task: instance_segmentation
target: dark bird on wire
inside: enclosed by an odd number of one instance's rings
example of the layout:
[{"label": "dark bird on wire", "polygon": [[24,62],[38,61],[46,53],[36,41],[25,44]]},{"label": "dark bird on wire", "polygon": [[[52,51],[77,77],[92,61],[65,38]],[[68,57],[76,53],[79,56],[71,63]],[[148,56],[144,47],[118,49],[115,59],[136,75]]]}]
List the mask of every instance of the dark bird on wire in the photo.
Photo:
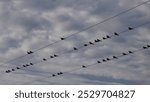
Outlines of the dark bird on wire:
[{"label": "dark bird on wire", "polygon": [[127,51],[131,54],[134,52],[131,51]]},{"label": "dark bird on wire", "polygon": [[88,44],[84,44],[84,46],[88,46]]},{"label": "dark bird on wire", "polygon": [[111,58],[107,58],[107,61],[111,60],[109,59]]},{"label": "dark bird on wire", "polygon": [[82,65],[82,68],[88,68],[84,65]]},{"label": "dark bird on wire", "polygon": [[26,67],[26,65],[23,65],[23,67]]},{"label": "dark bird on wire", "polygon": [[103,37],[103,41],[104,40],[108,38]]},{"label": "dark bird on wire", "polygon": [[54,57],[58,57],[58,55],[54,54]]},{"label": "dark bird on wire", "polygon": [[112,38],[108,35],[106,37],[108,38]]},{"label": "dark bird on wire", "polygon": [[15,69],[12,69],[12,71],[15,71]]},{"label": "dark bird on wire", "polygon": [[122,55],[128,55],[126,53],[122,53]]},{"label": "dark bird on wire", "polygon": [[50,56],[50,58],[54,58],[54,56]]},{"label": "dark bird on wire", "polygon": [[104,59],[101,61],[106,62],[106,60]]},{"label": "dark bird on wire", "polygon": [[33,52],[32,51],[28,51],[27,54],[32,54]]},{"label": "dark bird on wire", "polygon": [[52,73],[52,77],[55,77],[57,75],[53,74]]},{"label": "dark bird on wire", "polygon": [[97,61],[97,63],[101,63],[101,61]]},{"label": "dark bird on wire", "polygon": [[30,63],[30,65],[33,65],[33,63]]},{"label": "dark bird on wire", "polygon": [[94,43],[90,42],[89,43],[89,44],[94,45]]},{"label": "dark bird on wire", "polygon": [[61,38],[61,40],[65,40],[65,38]]},{"label": "dark bird on wire", "polygon": [[100,39],[96,39],[95,41],[96,43],[102,41]]},{"label": "dark bird on wire", "polygon": [[147,49],[149,47],[143,46],[143,49]]},{"label": "dark bird on wire", "polygon": [[148,48],[150,48],[150,45],[147,45]]},{"label": "dark bird on wire", "polygon": [[118,57],[114,56],[113,57],[114,59],[118,59]]},{"label": "dark bird on wire", "polygon": [[115,32],[114,31],[114,35],[119,36],[119,34]]},{"label": "dark bird on wire", "polygon": [[74,47],[73,49],[75,50],[79,50],[78,49]]},{"label": "dark bird on wire", "polygon": [[43,61],[47,61],[47,59],[43,58]]},{"label": "dark bird on wire", "polygon": [[18,67],[16,67],[16,69],[21,69]]},{"label": "dark bird on wire", "polygon": [[133,28],[132,27],[128,27],[128,30],[133,30]]},{"label": "dark bird on wire", "polygon": [[10,73],[12,71],[8,70],[7,69],[6,73]]}]

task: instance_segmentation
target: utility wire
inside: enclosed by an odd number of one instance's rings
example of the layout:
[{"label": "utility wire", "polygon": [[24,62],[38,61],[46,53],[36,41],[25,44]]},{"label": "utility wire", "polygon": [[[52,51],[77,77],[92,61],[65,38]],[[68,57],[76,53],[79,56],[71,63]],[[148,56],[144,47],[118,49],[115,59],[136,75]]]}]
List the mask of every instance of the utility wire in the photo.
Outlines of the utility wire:
[{"label": "utility wire", "polygon": [[87,43],[77,48],[78,47],[75,47],[71,50],[64,52],[60,54],[55,54],[51,55],[47,58],[43,58],[42,60],[35,62],[30,62],[27,64],[22,65],[21,67],[17,67],[10,70],[6,70],[7,73],[13,72],[21,69],[28,68],[28,67],[36,65],[50,60],[61,56],[65,54],[66,54],[70,53],[74,51],[78,51],[84,48],[88,48],[90,46],[94,46],[99,43],[100,43],[109,39],[112,39],[114,37],[118,37],[124,33],[129,32],[129,31],[138,29],[138,28],[148,24],[150,23],[150,21],[143,23],[133,27],[128,27],[128,29],[120,32],[118,33],[115,32],[113,35],[106,35],[106,37],[103,37],[99,39],[95,39],[94,41],[90,42]]},{"label": "utility wire", "polygon": [[13,59],[5,62],[1,64],[0,65],[0,66],[4,65],[8,63],[10,63],[14,61],[18,60],[22,58],[32,54],[46,48],[56,43],[58,43],[64,40],[66,40],[66,39],[78,34],[82,32],[87,31],[87,30],[92,28],[96,26],[106,22],[115,18],[126,13],[135,9],[138,7],[139,7],[146,4],[150,2],[150,0],[148,0],[146,1],[141,3],[131,8],[119,13],[115,15],[105,19],[101,21],[86,28],[82,29],[82,30],[75,33],[71,34],[66,37],[63,37],[59,40],[44,46],[40,48],[33,51],[26,52],[28,53],[26,54],[21,56]]},{"label": "utility wire", "polygon": [[91,69],[92,67],[92,66],[105,63],[115,60],[117,60],[123,57],[124,57],[135,54],[136,53],[141,52],[141,51],[150,49],[150,44],[149,44],[147,45],[146,45],[139,49],[135,50],[131,51],[133,50],[130,50],[126,52],[120,53],[122,54],[112,56],[110,57],[104,58],[100,60],[97,60],[95,63],[87,65],[83,65],[78,68],[70,70],[63,72],[56,73],[43,78],[29,82],[23,83],[24,84],[30,84],[36,81],[38,81],[43,80],[49,78],[47,79],[53,78],[66,74],[74,72],[79,70],[86,69]]}]

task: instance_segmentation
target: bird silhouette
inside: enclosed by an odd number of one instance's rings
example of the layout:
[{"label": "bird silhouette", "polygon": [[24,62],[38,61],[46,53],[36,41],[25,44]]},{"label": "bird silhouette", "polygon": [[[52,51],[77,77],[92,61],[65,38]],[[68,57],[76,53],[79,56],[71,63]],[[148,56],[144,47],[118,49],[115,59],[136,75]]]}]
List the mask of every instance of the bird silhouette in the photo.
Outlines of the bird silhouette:
[{"label": "bird silhouette", "polygon": [[43,58],[43,61],[47,61],[47,59]]},{"label": "bird silhouette", "polygon": [[23,67],[26,67],[26,65],[23,65]]},{"label": "bird silhouette", "polygon": [[101,63],[101,61],[97,61],[97,63]]},{"label": "bird silhouette", "polygon": [[133,30],[133,28],[132,27],[128,27],[128,30]]},{"label": "bird silhouette", "polygon": [[118,57],[114,56],[113,57],[114,59],[118,59]]},{"label": "bird silhouette", "polygon": [[122,53],[122,55],[128,55],[126,53]]},{"label": "bird silhouette", "polygon": [[30,63],[30,65],[33,65],[33,63]]},{"label": "bird silhouette", "polygon": [[131,54],[134,52],[131,51],[127,51]]},{"label": "bird silhouette", "polygon": [[111,38],[108,34],[106,37],[107,38]]},{"label": "bird silhouette", "polygon": [[114,35],[119,36],[119,34],[115,32],[114,31]]},{"label": "bird silhouette", "polygon": [[90,42],[89,43],[89,44],[94,45],[94,43]]},{"label": "bird silhouette", "polygon": [[75,47],[73,49],[75,50],[79,50]]},{"label": "bird silhouette", "polygon": [[61,38],[61,40],[65,40],[65,38]]},{"label": "bird silhouette", "polygon": [[104,40],[108,38],[103,37],[103,41]]},{"label": "bird silhouette", "polygon": [[58,57],[58,55],[54,54],[54,57]]},{"label": "bird silhouette", "polygon": [[21,69],[18,67],[16,67],[16,69]]},{"label": "bird silhouette", "polygon": [[12,69],[12,71],[15,71],[15,69]]},{"label": "bird silhouette", "polygon": [[104,59],[101,61],[106,62],[106,60]]},{"label": "bird silhouette", "polygon": [[54,56],[50,56],[50,58],[54,58]]},{"label": "bird silhouette", "polygon": [[107,61],[111,60],[109,59],[111,58],[107,58]]},{"label": "bird silhouette", "polygon": [[88,68],[84,65],[82,65],[82,68]]},{"label": "bird silhouette", "polygon": [[143,49],[147,49],[149,47],[143,46]]},{"label": "bird silhouette", "polygon": [[84,44],[84,46],[88,46],[88,44]]},{"label": "bird silhouette", "polygon": [[51,75],[54,77],[57,75],[53,74]]},{"label": "bird silhouette", "polygon": [[150,45],[147,45],[148,49],[150,46]]}]

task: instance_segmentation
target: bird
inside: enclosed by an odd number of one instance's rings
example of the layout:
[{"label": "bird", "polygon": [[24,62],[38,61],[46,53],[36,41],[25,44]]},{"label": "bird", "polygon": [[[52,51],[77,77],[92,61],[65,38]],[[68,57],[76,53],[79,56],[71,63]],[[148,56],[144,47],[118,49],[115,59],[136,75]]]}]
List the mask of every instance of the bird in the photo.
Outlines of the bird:
[{"label": "bird", "polygon": [[58,75],[62,75],[64,73],[60,72],[58,73],[56,74]]},{"label": "bird", "polygon": [[47,61],[47,59],[43,58],[43,61]]},{"label": "bird", "polygon": [[84,44],[84,46],[88,46],[88,44]]},{"label": "bird", "polygon": [[54,58],[54,56],[50,56],[50,58]]},{"label": "bird", "polygon": [[26,67],[26,65],[23,65],[23,67]]},{"label": "bird", "polygon": [[96,42],[100,42],[101,40],[100,39],[96,39],[95,42],[96,44]]},{"label": "bird", "polygon": [[104,59],[101,61],[106,62],[106,60]]},{"label": "bird", "polygon": [[97,41],[98,40],[94,40],[96,44]]},{"label": "bird", "polygon": [[94,45],[94,43],[90,42],[89,43],[89,44]]},{"label": "bird", "polygon": [[126,53],[122,53],[122,55],[128,55]]},{"label": "bird", "polygon": [[115,32],[114,31],[114,35],[119,36],[119,34]]},{"label": "bird", "polygon": [[132,27],[128,27],[128,30],[133,30],[133,28]]},{"label": "bird", "polygon": [[12,71],[8,70],[7,69],[6,73],[10,73]]},{"label": "bird", "polygon": [[106,37],[108,38],[112,38],[108,35]]},{"label": "bird", "polygon": [[107,58],[107,61],[111,60],[109,59],[111,58]]},{"label": "bird", "polygon": [[57,75],[53,74],[51,75],[54,77]]},{"label": "bird", "polygon": [[147,49],[147,47],[145,46],[143,46],[143,49]]},{"label": "bird", "polygon": [[16,69],[21,69],[18,67],[16,67]]},{"label": "bird", "polygon": [[15,69],[12,69],[12,71],[15,71]]},{"label": "bird", "polygon": [[62,72],[60,72],[60,75],[64,73]]},{"label": "bird", "polygon": [[118,59],[118,57],[114,56],[113,57],[114,59]]},{"label": "bird", "polygon": [[26,66],[29,66],[27,63]]},{"label": "bird", "polygon": [[62,37],[61,40],[65,40],[66,39]]},{"label": "bird", "polygon": [[79,50],[75,47],[73,49],[75,50]]},{"label": "bird", "polygon": [[97,63],[101,63],[101,61],[97,61]]},{"label": "bird", "polygon": [[82,68],[88,68],[84,65],[82,65]]},{"label": "bird", "polygon": [[30,54],[30,52],[27,52],[27,54]]},{"label": "bird", "polygon": [[27,54],[32,54],[33,52],[32,51],[28,51]]},{"label": "bird", "polygon": [[150,45],[147,45],[148,49],[150,46]]},{"label": "bird", "polygon": [[58,57],[58,55],[54,54],[54,57]]},{"label": "bird", "polygon": [[134,52],[131,51],[128,51],[130,54]]},{"label": "bird", "polygon": [[30,65],[33,65],[33,63],[30,63]]},{"label": "bird", "polygon": [[104,40],[108,38],[103,37],[103,41]]}]

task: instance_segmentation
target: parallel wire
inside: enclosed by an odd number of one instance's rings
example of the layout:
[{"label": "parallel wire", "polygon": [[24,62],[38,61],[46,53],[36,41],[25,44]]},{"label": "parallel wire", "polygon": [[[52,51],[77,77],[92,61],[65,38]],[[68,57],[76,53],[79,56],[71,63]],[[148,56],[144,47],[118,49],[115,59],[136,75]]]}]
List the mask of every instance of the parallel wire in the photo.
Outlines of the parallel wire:
[{"label": "parallel wire", "polygon": [[[102,41],[98,42],[93,42],[93,44],[89,44],[88,46],[84,46],[84,45],[77,48],[79,50],[72,50],[64,52],[60,54],[56,54],[57,56],[58,57],[49,58],[51,57],[47,58],[43,58],[46,60],[44,61],[42,60],[34,62],[30,62],[34,65],[30,65],[30,63],[27,64],[30,66],[22,67],[17,67],[12,69],[15,69],[15,72],[18,68],[21,69],[22,69],[32,66],[45,62],[55,58],[57,58],[61,56],[66,54],[71,53],[74,51],[78,51],[84,48],[87,48],[91,46],[89,45],[94,46],[97,44],[102,42],[103,41],[107,41],[105,40],[112,39],[114,37],[119,37],[120,35],[130,31],[131,30],[125,30],[123,31],[122,31],[116,34],[119,34],[117,35],[112,34],[114,35],[108,35],[111,37],[104,40],[100,39]],[[141,27],[150,23],[150,21],[143,23],[138,25],[134,27],[132,27],[132,31],[139,28],[140,27]],[[25,63],[24,65],[26,65]],[[12,72],[14,72],[13,70]]]},{"label": "parallel wire", "polygon": [[[82,65],[81,67],[74,69],[63,72],[60,72],[63,74],[58,75],[58,73],[53,74],[49,76],[36,80],[34,80],[30,82],[22,83],[25,84],[32,84],[33,82],[40,81],[46,79],[54,78],[59,76],[63,76],[62,75],[70,73],[84,69],[91,69],[93,65],[94,66],[100,64],[106,63],[111,61],[120,59],[120,58],[135,54],[136,53],[141,52],[141,51],[150,49],[150,45],[145,45],[147,46],[143,46],[142,48],[135,50],[129,50],[128,52],[124,52],[120,54],[122,55],[113,55],[115,56],[105,58],[100,60],[97,60],[97,62],[92,64],[86,65]],[[109,58],[109,61],[108,59]],[[53,76],[54,75],[56,76]]]},{"label": "parallel wire", "polygon": [[[142,3],[135,6],[129,9],[119,13],[115,15],[105,19],[104,20],[90,26],[86,28],[82,29],[82,30],[75,33],[71,34],[66,37],[64,37],[65,39],[66,41],[66,39],[78,34],[82,32],[87,31],[87,30],[92,28],[103,23],[104,23],[117,17],[130,11],[135,9],[140,6],[144,5],[150,2],[150,0],[146,0],[148,1],[142,2]],[[0,65],[0,66],[4,65],[8,63],[10,63],[14,61],[18,60],[32,54],[48,47],[49,47],[54,44],[57,43],[61,42],[63,40],[59,40],[57,41],[56,41],[52,43],[40,48],[33,51],[31,52],[34,52],[30,54],[26,54],[19,57],[13,59],[5,62],[1,64]]]}]

